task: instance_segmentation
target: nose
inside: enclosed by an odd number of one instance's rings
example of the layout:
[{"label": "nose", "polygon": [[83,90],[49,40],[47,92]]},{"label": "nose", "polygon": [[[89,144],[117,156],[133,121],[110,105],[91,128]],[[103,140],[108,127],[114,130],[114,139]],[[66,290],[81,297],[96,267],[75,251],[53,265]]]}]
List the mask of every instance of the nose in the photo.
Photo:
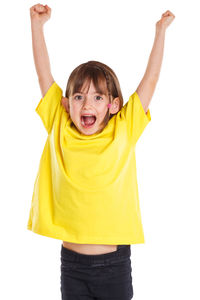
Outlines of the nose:
[{"label": "nose", "polygon": [[83,104],[83,108],[87,109],[87,108],[92,106],[92,96],[90,100],[90,97],[85,97]]}]

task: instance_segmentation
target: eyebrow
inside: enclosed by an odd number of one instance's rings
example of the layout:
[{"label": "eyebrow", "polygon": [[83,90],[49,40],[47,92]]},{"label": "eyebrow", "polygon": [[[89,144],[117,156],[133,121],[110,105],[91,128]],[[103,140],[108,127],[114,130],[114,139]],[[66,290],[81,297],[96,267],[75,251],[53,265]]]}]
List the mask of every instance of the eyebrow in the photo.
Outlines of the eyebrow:
[{"label": "eyebrow", "polygon": [[[95,94],[106,95],[100,92],[96,92],[91,94]],[[73,94],[85,94],[87,93],[77,92],[75,93]]]}]

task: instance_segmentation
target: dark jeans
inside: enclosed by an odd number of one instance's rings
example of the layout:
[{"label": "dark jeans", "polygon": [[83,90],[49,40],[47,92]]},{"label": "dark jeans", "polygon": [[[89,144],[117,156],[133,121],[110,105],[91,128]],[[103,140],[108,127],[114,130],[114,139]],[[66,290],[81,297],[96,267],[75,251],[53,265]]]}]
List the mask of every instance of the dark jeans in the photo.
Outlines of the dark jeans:
[{"label": "dark jeans", "polygon": [[66,248],[61,245],[61,277],[60,279],[62,300],[128,300],[132,299],[134,293],[133,291],[131,271],[132,273],[130,254],[131,256],[131,250],[130,245],[118,245],[117,251],[104,254],[91,255],[81,254]]}]

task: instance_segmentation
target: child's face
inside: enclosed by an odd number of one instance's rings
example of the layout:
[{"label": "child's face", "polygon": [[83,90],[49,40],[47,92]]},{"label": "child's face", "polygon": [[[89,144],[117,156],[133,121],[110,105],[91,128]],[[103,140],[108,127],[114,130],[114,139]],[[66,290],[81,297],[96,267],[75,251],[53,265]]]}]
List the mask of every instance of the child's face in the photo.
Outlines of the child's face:
[{"label": "child's face", "polygon": [[[112,103],[110,108],[108,108],[109,100],[108,93],[104,95],[97,93],[92,81],[91,80],[89,88],[88,93],[86,93],[87,89],[87,84],[85,83],[82,88],[80,92],[70,96],[69,99],[69,106],[68,111],[73,122],[76,127],[79,131],[85,135],[89,135],[100,132],[108,124],[110,114],[116,113],[119,109],[119,98],[115,98]],[[93,125],[87,126],[84,120],[81,116],[89,114],[87,115],[93,115],[96,117]]]}]

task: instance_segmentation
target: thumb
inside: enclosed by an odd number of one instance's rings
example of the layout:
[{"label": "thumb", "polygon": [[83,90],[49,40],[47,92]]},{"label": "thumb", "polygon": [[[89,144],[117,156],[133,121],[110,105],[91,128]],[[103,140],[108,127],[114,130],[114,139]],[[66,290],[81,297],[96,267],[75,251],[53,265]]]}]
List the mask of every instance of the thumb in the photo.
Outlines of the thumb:
[{"label": "thumb", "polygon": [[46,8],[46,12],[50,17],[51,12],[51,8],[47,5],[43,6]]},{"label": "thumb", "polygon": [[37,12],[33,9],[35,8],[30,8],[30,15],[31,17],[37,14]]}]

